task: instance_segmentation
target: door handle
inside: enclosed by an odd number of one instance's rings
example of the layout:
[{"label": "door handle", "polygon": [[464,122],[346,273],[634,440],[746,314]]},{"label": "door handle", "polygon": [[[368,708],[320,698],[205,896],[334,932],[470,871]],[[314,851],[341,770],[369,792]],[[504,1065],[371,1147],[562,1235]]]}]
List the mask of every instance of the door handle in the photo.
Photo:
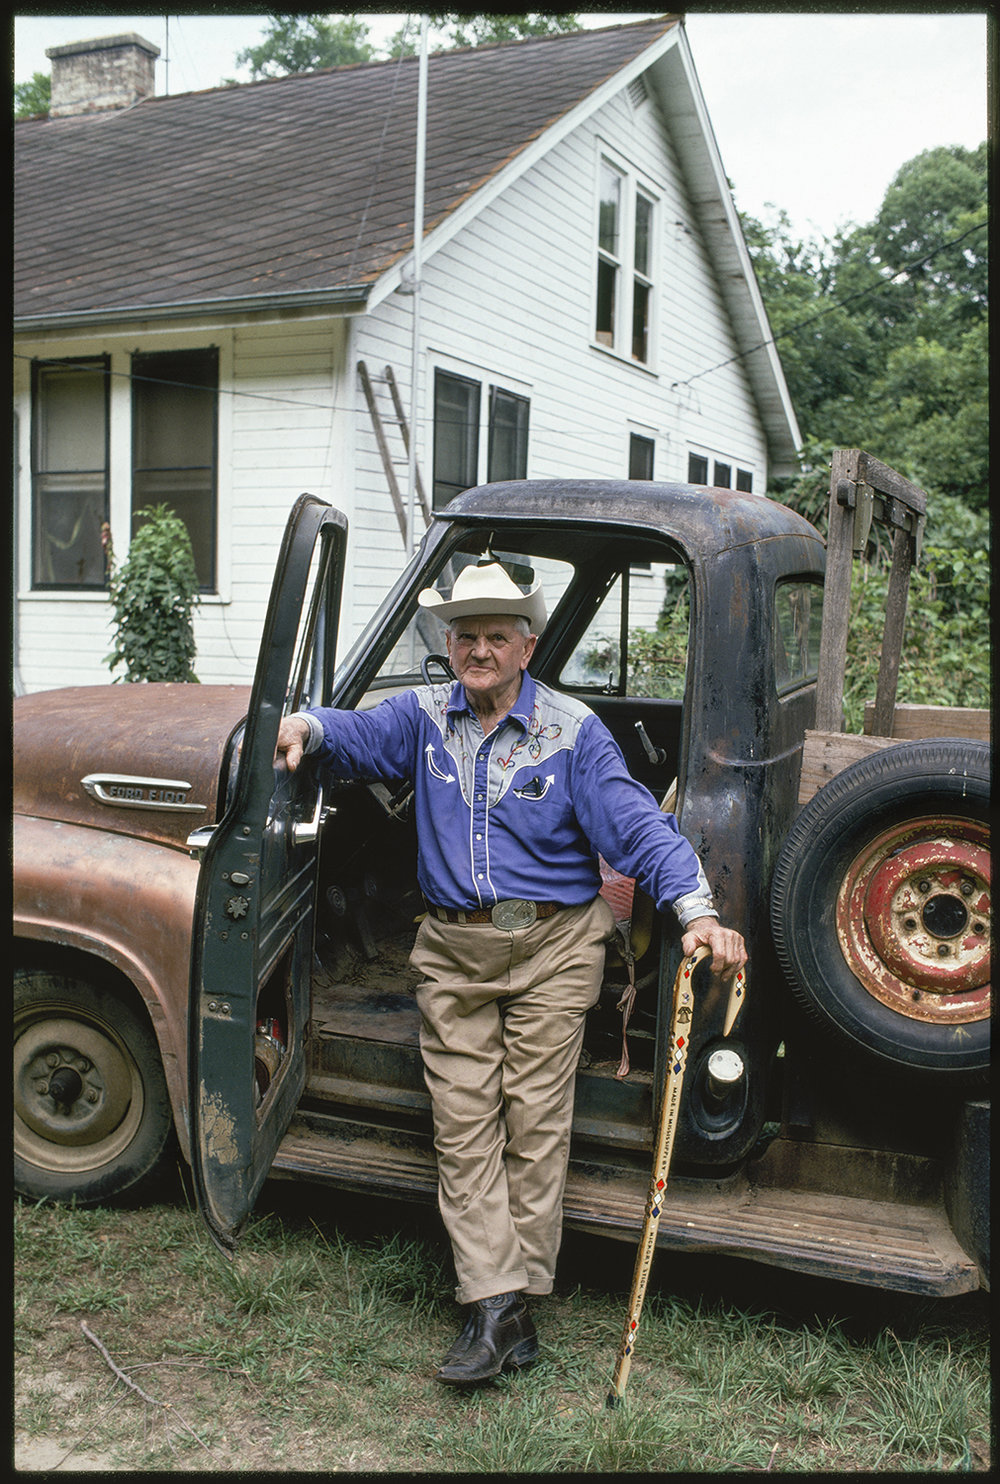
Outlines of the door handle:
[{"label": "door handle", "polygon": [[190,832],[185,843],[189,853],[194,859],[199,860],[210,841],[215,831],[216,826],[201,826]]},{"label": "door handle", "polygon": [[665,750],[653,744],[647,733],[642,720],[634,722],[634,728],[650,762],[655,765],[661,765],[667,760],[667,754]]},{"label": "door handle", "polygon": [[292,827],[292,836],[293,844],[297,845],[315,842],[318,838],[323,812],[323,790],[321,785],[317,790],[317,795],[315,808],[312,818],[308,821],[295,822]]}]

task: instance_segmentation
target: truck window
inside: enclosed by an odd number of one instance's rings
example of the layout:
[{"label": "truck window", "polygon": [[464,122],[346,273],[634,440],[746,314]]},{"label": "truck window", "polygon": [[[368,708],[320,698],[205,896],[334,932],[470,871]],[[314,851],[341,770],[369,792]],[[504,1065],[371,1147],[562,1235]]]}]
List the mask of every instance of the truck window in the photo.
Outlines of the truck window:
[{"label": "truck window", "polygon": [[561,672],[560,681],[568,687],[637,698],[683,699],[687,657],[690,609],[688,576],[683,566],[651,562],[624,569],[618,574]]},{"label": "truck window", "polygon": [[774,610],[776,683],[777,693],[781,695],[815,681],[818,673],[823,591],[821,583],[803,578],[780,581],[776,586]]}]

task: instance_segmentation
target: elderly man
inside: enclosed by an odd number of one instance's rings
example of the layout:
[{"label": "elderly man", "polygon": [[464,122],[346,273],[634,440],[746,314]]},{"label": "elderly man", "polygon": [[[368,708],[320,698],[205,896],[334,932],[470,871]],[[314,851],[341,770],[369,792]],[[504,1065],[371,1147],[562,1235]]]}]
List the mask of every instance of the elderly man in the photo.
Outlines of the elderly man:
[{"label": "elderly man", "polygon": [[533,1362],[539,1342],[525,1298],[551,1292],[560,1241],[575,1079],[587,1011],[597,1002],[614,915],[601,896],[598,856],[640,883],[662,910],[672,908],[681,925],[683,952],[710,946],[713,972],[730,975],[747,960],[741,936],[720,924],[699,860],[675,822],[631,776],[609,731],[589,708],[534,681],[527,668],[546,615],[540,587],[524,593],[491,554],[460,572],[449,599],[427,589],[419,602],[447,623],[447,651],[457,682],[417,688],[361,713],[321,709],[284,718],[277,743],[293,771],[307,752],[339,777],[409,777],[415,790],[419,884],[428,904],[410,961],[420,976],[421,1049],[433,1111],[441,1212],[453,1249],[459,1303],[468,1306],[467,1322],[435,1374],[443,1384],[466,1385]]}]

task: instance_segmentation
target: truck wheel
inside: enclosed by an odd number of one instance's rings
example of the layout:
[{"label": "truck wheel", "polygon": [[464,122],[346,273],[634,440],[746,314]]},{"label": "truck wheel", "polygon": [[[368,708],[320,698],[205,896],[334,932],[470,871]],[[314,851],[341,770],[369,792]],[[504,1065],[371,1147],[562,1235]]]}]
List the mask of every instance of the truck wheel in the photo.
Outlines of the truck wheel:
[{"label": "truck wheel", "polygon": [[14,977],[14,1169],[16,1190],[27,1197],[90,1205],[134,1195],[161,1170],[172,1143],[172,1115],[155,1037],[142,1012],[100,984],[37,968],[17,968]]},{"label": "truck wheel", "polygon": [[902,743],[851,765],[825,785],[801,811],[782,849],[772,883],[771,912],[775,944],[792,991],[811,1014],[853,1046],[897,1069],[979,1080],[990,1064],[990,981],[989,744],[962,739]]}]

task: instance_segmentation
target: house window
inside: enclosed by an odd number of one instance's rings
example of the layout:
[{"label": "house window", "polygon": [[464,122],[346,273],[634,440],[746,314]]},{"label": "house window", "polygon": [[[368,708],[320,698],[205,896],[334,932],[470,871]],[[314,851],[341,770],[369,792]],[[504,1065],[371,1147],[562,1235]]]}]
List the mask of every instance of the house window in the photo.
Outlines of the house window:
[{"label": "house window", "polygon": [[652,293],[652,246],[651,241],[653,204],[649,197],[638,191],[636,195],[633,265],[632,330],[632,356],[636,360],[645,364],[649,359],[650,312]]},{"label": "house window", "polygon": [[435,374],[433,479],[433,504],[435,509],[444,507],[453,497],[477,483],[481,387],[478,382],[437,370]]},{"label": "house window", "polygon": [[629,447],[629,480],[653,480],[655,444],[654,440],[635,433],[631,433]]},{"label": "house window", "polygon": [[[439,510],[458,494],[485,479],[491,481],[522,479],[527,476],[527,464],[530,400],[503,387],[490,385],[486,402],[486,426],[481,428],[483,409],[482,384],[476,380],[438,369],[435,373],[434,396],[433,506]],[[481,467],[480,449],[485,448],[485,468]]]},{"label": "house window", "polygon": [[597,301],[595,337],[599,343],[611,347],[615,346],[615,331],[619,296],[620,258],[620,231],[622,204],[622,175],[606,161],[601,161],[600,177],[598,233]]},{"label": "house window", "polygon": [[147,506],[166,504],[183,520],[189,533],[200,586],[205,591],[216,587],[216,524],[218,351],[205,349],[134,354],[132,361],[132,510],[134,527],[138,513]]},{"label": "house window", "polygon": [[529,412],[530,404],[528,399],[495,386],[490,388],[490,413],[488,443],[487,481],[518,480],[526,478]]},{"label": "house window", "polygon": [[[629,480],[653,480],[655,444],[654,439],[632,432],[630,436],[629,449]],[[631,566],[634,572],[648,572],[651,564],[647,561],[637,561]]]},{"label": "house window", "polygon": [[38,588],[102,589],[108,576],[105,556],[109,514],[108,500],[109,363],[106,357],[33,364],[32,402],[32,586]]},{"label": "house window", "polygon": [[627,344],[633,359],[643,365],[650,361],[653,293],[654,235],[654,200],[630,174],[603,158],[599,169],[596,302],[594,336],[598,344],[623,352]]},{"label": "house window", "polygon": [[[688,482],[696,484],[709,484],[710,459],[708,455],[691,452],[688,458]],[[733,463],[724,457],[713,457],[711,462],[712,472],[712,486],[720,488],[733,488]],[[753,478],[752,471],[736,468],[735,488],[740,491],[753,492]]]}]

